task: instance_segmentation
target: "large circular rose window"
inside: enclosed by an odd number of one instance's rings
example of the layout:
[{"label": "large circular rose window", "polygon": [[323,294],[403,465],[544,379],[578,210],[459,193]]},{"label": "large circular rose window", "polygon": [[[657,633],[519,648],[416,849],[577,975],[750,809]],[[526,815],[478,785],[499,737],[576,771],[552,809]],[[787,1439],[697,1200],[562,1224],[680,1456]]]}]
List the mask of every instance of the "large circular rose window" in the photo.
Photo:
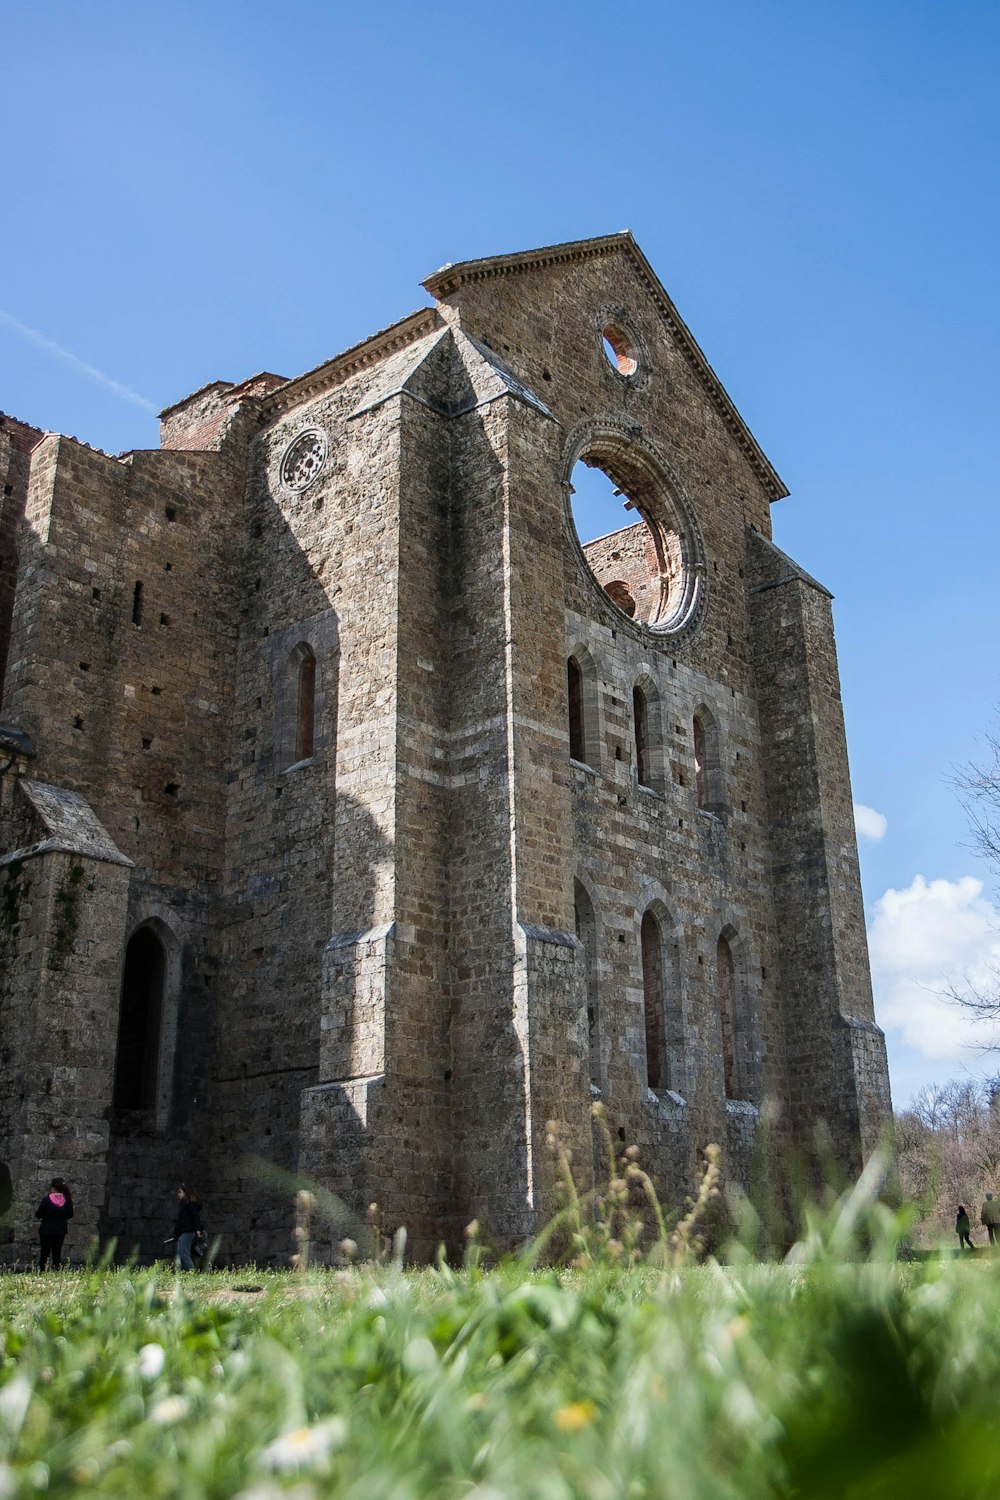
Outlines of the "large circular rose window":
[{"label": "large circular rose window", "polygon": [[704,586],[700,533],[691,510],[651,455],[632,446],[618,434],[597,434],[582,443],[569,475],[569,501],[573,525],[587,569],[607,599],[629,618],[662,633],[678,631],[692,624],[699,607]]}]

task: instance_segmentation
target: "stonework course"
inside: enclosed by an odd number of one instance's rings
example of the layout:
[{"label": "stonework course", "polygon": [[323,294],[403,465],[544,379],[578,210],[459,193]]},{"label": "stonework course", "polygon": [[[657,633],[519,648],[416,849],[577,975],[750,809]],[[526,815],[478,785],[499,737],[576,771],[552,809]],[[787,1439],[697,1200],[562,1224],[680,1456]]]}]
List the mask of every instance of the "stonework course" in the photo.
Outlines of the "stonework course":
[{"label": "stonework course", "polygon": [[[163,412],[160,450],[115,456],[0,418],[0,964],[0,1155],[11,1167],[16,1199],[0,1249],[9,1261],[30,1255],[34,1208],[52,1175],[66,1176],[78,1201],[70,1247],[79,1256],[93,1237],[153,1257],[171,1229],[176,1182],[196,1184],[227,1259],[282,1263],[289,1253],[293,1187],[304,1180],[343,1201],[346,1217],[317,1227],[321,1258],[373,1202],[388,1230],[404,1224],[416,1258],[459,1247],[472,1217],[496,1245],[523,1239],[552,1211],[546,1125],[557,1120],[584,1181],[594,1157],[590,1106],[600,1098],[615,1143],[637,1143],[668,1204],[681,1203],[709,1141],[723,1145],[728,1180],[745,1187],[767,1162],[824,1138],[843,1171],[855,1174],[877,1143],[890,1109],[884,1040],[874,1021],[829,593],[771,543],[769,506],[786,492],[629,233],[446,267],[423,283],[434,303],[300,378],[215,382]],[[572,517],[572,473],[579,461],[602,468],[622,493],[621,529],[581,548]]]}]

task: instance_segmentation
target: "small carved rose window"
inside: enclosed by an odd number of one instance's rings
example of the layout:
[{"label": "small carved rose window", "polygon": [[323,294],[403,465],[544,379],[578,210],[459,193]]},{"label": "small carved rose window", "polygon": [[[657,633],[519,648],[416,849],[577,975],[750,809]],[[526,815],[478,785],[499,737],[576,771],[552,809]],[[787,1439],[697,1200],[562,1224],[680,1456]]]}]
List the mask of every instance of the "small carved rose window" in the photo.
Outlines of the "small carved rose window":
[{"label": "small carved rose window", "polygon": [[314,483],[324,466],[327,454],[327,436],[321,429],[309,429],[299,434],[286,449],[281,462],[280,473],[281,482],[289,490],[296,493],[304,491]]}]

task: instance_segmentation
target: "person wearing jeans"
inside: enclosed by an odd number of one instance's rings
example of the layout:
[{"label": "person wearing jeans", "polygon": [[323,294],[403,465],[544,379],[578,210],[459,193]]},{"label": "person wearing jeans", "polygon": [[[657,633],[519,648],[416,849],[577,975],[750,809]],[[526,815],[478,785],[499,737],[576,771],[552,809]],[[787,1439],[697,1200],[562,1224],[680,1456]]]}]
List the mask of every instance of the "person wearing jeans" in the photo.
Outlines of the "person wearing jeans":
[{"label": "person wearing jeans", "polygon": [[174,1228],[174,1237],[176,1244],[176,1264],[180,1270],[194,1270],[192,1248],[196,1235],[201,1228],[201,1204],[196,1192],[188,1185],[182,1184],[177,1188],[178,1208]]}]

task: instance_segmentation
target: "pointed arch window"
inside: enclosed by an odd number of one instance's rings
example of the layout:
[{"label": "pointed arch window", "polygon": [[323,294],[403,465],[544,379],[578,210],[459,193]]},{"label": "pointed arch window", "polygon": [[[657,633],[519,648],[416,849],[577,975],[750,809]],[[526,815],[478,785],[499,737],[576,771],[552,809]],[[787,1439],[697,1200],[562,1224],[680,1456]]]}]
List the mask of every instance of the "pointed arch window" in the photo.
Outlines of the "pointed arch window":
[{"label": "pointed arch window", "polygon": [[706,706],[702,705],[695,710],[692,721],[692,737],[695,771],[695,782],[697,807],[720,816],[724,813],[726,800],[725,795],[719,730],[715,718]]},{"label": "pointed arch window", "polygon": [[315,746],[315,709],[316,659],[311,649],[307,646],[299,648],[301,653],[298,665],[296,704],[296,761],[312,758]]},{"label": "pointed arch window", "polygon": [[113,1099],[115,1109],[130,1110],[154,1109],[156,1102],[166,960],[163,944],[149,927],[141,927],[130,940],[126,948],[120,1003]]},{"label": "pointed arch window", "polygon": [[570,656],[567,662],[567,679],[569,714],[570,757],[581,763],[586,762],[586,742],[584,712],[584,690],[582,669],[576,657]]},{"label": "pointed arch window", "polygon": [[596,915],[589,894],[580,881],[576,880],[574,884],[574,910],[576,935],[582,946],[585,974],[587,1013],[589,1072],[590,1083],[600,1088],[602,1080],[600,1053],[600,1022],[597,974],[597,942]]},{"label": "pointed arch window", "polygon": [[598,771],[601,757],[599,724],[600,708],[597,665],[589,650],[583,643],[578,643],[567,659],[567,706],[570,758]]},{"label": "pointed arch window", "polygon": [[652,911],[647,911],[642,919],[640,932],[646,1053],[647,1081],[650,1088],[657,1090],[666,1086],[666,1050],[664,1028],[664,979],[661,929]]},{"label": "pointed arch window", "polygon": [[697,804],[699,808],[704,808],[707,803],[706,768],[706,739],[703,718],[697,713],[693,720],[693,737]]},{"label": "pointed arch window", "polygon": [[300,641],[288,653],[284,660],[278,698],[277,741],[278,765],[283,770],[288,770],[313,760],[320,740],[321,686],[321,673],[314,650],[306,641]]},{"label": "pointed arch window", "polygon": [[650,757],[649,715],[646,694],[638,684],[633,687],[633,719],[636,762],[638,781],[641,786],[649,787],[653,785]]},{"label": "pointed arch window", "polygon": [[717,970],[718,1000],[721,1026],[725,1096],[729,1099],[741,1098],[737,1051],[737,1027],[735,981],[735,969],[731,947],[725,936],[720,935],[717,945]]}]

